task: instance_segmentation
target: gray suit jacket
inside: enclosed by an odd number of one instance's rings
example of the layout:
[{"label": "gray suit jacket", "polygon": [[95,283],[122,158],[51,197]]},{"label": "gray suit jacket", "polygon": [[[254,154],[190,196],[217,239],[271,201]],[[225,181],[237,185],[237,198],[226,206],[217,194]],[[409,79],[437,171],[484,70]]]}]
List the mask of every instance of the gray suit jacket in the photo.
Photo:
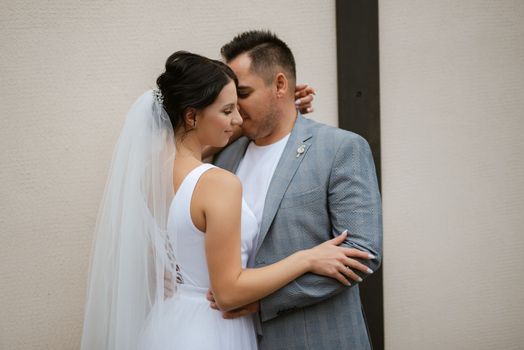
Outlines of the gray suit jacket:
[{"label": "gray suit jacket", "polygon": [[[382,222],[381,203],[373,160],[368,143],[361,137],[353,133],[318,123],[299,115],[270,184],[265,204],[258,245],[250,262],[251,267],[261,267],[278,261],[299,250],[310,248],[327,240],[347,229],[350,233],[344,245],[368,251],[378,258],[364,263],[374,270],[379,267],[382,248]],[[259,345],[262,350],[347,349],[367,349],[371,347],[361,306],[358,283],[351,281],[352,287],[347,287],[333,279],[309,273],[302,276],[261,301],[260,316],[263,334]],[[225,169],[235,172],[250,141],[244,136],[229,146],[216,157],[215,164]],[[364,278],[366,274],[358,274]]]}]

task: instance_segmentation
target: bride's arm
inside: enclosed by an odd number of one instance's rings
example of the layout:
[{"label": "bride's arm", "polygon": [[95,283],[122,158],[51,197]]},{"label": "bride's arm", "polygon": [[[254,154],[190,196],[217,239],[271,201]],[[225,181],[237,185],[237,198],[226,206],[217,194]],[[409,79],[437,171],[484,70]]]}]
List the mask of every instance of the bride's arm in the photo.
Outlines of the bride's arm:
[{"label": "bride's arm", "polygon": [[[201,181],[199,195],[206,199],[202,201],[206,225],[205,244],[206,254],[211,286],[217,305],[223,310],[231,310],[258,300],[272,293],[307,272],[312,272],[335,278],[344,284],[349,285],[347,278],[359,278],[347,266],[367,271],[366,266],[346,257],[351,256],[356,257],[355,249],[346,248],[336,246],[344,240],[345,234],[333,239],[311,249],[299,251],[278,262],[261,268],[251,269],[243,269],[241,263],[240,220],[242,200],[242,189],[239,179],[231,173],[221,169],[214,169],[205,176],[205,181]],[[366,253],[361,252],[360,258],[368,258]]]}]

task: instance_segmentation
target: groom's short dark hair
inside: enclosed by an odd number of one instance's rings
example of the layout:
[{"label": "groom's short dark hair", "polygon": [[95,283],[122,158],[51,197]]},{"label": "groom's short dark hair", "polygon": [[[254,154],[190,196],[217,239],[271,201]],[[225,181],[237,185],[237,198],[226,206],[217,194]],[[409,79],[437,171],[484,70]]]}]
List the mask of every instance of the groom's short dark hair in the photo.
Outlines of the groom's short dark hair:
[{"label": "groom's short dark hair", "polygon": [[221,48],[221,55],[228,63],[243,53],[247,53],[251,59],[251,69],[264,78],[267,85],[273,81],[276,66],[282,67],[288,78],[294,82],[296,79],[296,67],[294,57],[289,47],[273,33],[269,31],[259,30],[251,30],[239,34]]}]

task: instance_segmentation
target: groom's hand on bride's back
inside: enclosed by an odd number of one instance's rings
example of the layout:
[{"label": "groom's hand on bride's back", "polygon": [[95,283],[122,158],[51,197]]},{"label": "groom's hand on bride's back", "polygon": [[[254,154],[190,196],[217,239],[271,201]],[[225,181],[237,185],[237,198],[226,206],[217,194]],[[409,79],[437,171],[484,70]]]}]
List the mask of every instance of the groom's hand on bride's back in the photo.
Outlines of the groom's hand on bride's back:
[{"label": "groom's hand on bride's back", "polygon": [[257,301],[252,303],[236,309],[225,312],[223,312],[223,318],[228,319],[232,319],[248,315],[254,313],[258,312],[260,309],[260,305],[259,301]]},{"label": "groom's hand on bride's back", "polygon": [[[223,313],[223,318],[228,319],[232,319],[248,315],[254,313],[258,312],[260,309],[260,305],[259,301],[257,301],[252,303],[236,309],[224,312]],[[210,303],[210,307],[216,310],[221,311],[215,301],[213,293],[210,289],[207,293],[207,298]]]}]

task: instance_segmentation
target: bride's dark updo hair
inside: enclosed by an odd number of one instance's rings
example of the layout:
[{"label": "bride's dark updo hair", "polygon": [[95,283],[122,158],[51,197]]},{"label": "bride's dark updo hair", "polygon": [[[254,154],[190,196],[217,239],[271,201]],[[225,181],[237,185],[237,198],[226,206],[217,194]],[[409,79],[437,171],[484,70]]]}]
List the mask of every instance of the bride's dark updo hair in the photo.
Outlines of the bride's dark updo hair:
[{"label": "bride's dark updo hair", "polygon": [[167,60],[165,66],[166,71],[157,78],[157,85],[163,96],[163,105],[170,118],[172,125],[175,130],[183,124],[185,110],[190,107],[197,109],[202,109],[212,104],[226,84],[233,80],[238,88],[238,81],[236,75],[227,65],[222,62],[184,51],[177,51],[170,56]]}]

